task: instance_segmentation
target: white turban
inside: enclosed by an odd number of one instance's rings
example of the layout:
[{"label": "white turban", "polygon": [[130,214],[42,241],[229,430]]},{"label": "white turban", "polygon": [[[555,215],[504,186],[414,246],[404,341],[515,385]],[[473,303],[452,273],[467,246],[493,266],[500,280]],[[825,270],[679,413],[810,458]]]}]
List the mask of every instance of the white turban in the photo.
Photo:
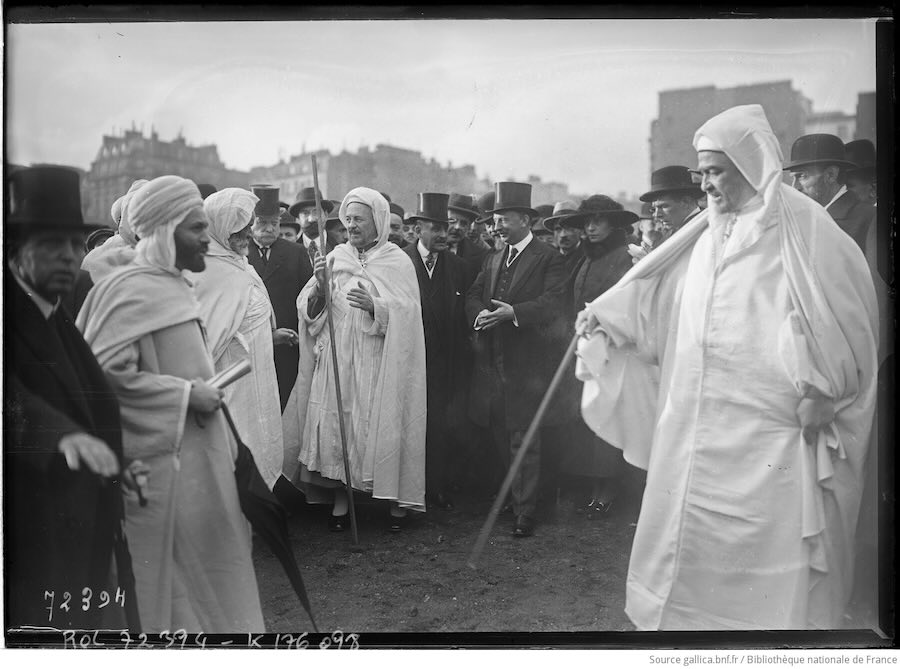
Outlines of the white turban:
[{"label": "white turban", "polygon": [[368,206],[372,211],[376,229],[377,241],[375,249],[382,247],[387,241],[390,231],[390,210],[388,202],[378,191],[365,187],[358,187],[353,189],[344,197],[339,210],[340,221],[345,221],[346,211],[349,204],[355,202]]},{"label": "white turban", "polygon": [[733,107],[715,116],[702,125],[695,133],[693,144],[696,151],[710,150],[724,152],[755,190],[759,193],[767,189],[773,180],[781,181],[783,157],[780,146],[761,106],[757,104]]},{"label": "white turban", "polygon": [[258,197],[251,192],[241,188],[226,188],[210,195],[203,201],[203,208],[210,223],[209,234],[211,239],[210,252],[219,251],[225,251],[231,255],[237,255],[232,252],[229,245],[229,236],[243,229],[250,223]]},{"label": "white turban", "polygon": [[133,182],[126,194],[121,197],[113,204],[112,211],[113,218],[117,224],[117,233],[132,247],[136,246],[137,240],[128,220],[128,205],[134,194],[141,187],[149,182],[145,179],[141,179]]},{"label": "white turban", "polygon": [[181,274],[175,266],[175,253],[174,230],[193,211],[203,209],[203,201],[195,183],[187,179],[171,175],[156,178],[140,187],[127,204],[127,216],[132,229],[140,239],[136,247],[136,262],[155,266],[176,274]]}]

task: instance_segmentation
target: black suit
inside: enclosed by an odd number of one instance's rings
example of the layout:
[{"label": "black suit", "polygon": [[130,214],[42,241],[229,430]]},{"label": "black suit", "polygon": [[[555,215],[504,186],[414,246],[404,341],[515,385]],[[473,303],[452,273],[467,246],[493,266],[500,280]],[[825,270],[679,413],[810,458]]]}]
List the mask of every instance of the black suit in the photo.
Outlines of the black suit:
[{"label": "black suit", "polygon": [[[124,518],[122,494],[118,480],[105,480],[87,471],[83,463],[79,471],[70,471],[58,447],[61,437],[82,431],[105,441],[122,463],[122,443],[118,403],[88,345],[62,307],[48,320],[12,277],[5,276],[7,306],[4,383],[4,500],[6,559],[7,626],[32,625],[90,629],[122,621],[123,606],[111,601],[104,609],[99,608],[101,592],[106,591],[114,601],[117,585],[124,587],[127,605],[134,606],[130,561],[120,528]],[[110,567],[115,550],[120,584],[110,584]],[[92,600],[84,612],[82,597],[84,588],[91,588]],[[60,609],[66,591],[72,596],[68,612]],[[54,603],[52,619],[48,610],[51,598],[44,591],[53,591]]]},{"label": "black suit", "polygon": [[852,237],[862,251],[866,251],[865,247],[869,226],[875,224],[875,208],[871,205],[860,200],[856,194],[849,190],[829,206],[826,210],[842,230]]},{"label": "black suit", "polygon": [[[291,242],[278,238],[270,248],[268,261],[264,261],[256,244],[251,242],[249,246],[248,260],[264,281],[274,312],[277,327],[297,330],[299,323],[296,301],[300,291],[312,275],[312,267],[306,250],[302,244]],[[279,389],[281,409],[283,411],[295,383],[298,370],[299,352],[297,346],[281,345],[274,348],[274,358]]]},{"label": "black suit", "polygon": [[461,463],[452,462],[450,451],[451,440],[458,422],[458,408],[467,393],[471,360],[468,348],[468,330],[465,317],[466,292],[471,282],[468,266],[464,260],[446,251],[438,253],[432,276],[430,278],[416,243],[402,249],[410,258],[415,268],[420,291],[426,351],[427,417],[426,456],[426,490],[435,495],[446,494],[453,467]]},{"label": "black suit", "polygon": [[[562,357],[567,330],[564,318],[565,262],[559,251],[533,238],[505,272],[512,272],[505,293],[502,287],[504,268],[511,247],[485,257],[481,271],[468,292],[466,302],[467,323],[472,327],[481,309],[493,310],[492,298],[512,304],[519,326],[510,321],[476,334],[474,367],[469,414],[477,424],[491,427],[499,448],[509,451],[509,459],[513,458]],[[512,489],[514,510],[517,515],[534,515],[540,454],[538,441],[526,456]],[[554,412],[548,412],[543,424],[553,422]]]}]

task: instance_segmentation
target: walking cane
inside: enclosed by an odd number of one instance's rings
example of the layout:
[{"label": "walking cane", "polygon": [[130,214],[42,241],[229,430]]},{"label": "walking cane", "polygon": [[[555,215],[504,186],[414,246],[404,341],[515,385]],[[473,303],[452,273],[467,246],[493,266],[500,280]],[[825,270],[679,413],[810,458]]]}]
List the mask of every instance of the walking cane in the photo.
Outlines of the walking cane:
[{"label": "walking cane", "polygon": [[[335,385],[344,470],[351,522],[352,539],[354,545],[358,545],[357,523],[351,478],[343,408],[332,311],[331,294],[331,266],[326,262],[325,271],[325,306],[331,344],[331,354]],[[315,197],[320,243],[326,244],[325,218],[319,190],[316,155],[311,155]]]},{"label": "walking cane", "polygon": [[473,569],[477,568],[476,563],[482,552],[499,515],[502,506],[511,488],[514,479],[528,450],[533,442],[541,421],[553,397],[574,354],[577,343],[582,334],[579,330],[573,337],[530,424],[516,457],[513,461],[490,511],[489,515],[482,528],[467,562],[468,566]]}]

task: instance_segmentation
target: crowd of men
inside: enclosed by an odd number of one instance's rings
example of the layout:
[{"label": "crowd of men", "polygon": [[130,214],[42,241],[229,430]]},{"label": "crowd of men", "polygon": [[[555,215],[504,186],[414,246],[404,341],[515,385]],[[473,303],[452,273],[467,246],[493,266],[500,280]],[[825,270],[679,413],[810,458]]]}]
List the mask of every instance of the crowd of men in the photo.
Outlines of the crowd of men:
[{"label": "crowd of men", "polygon": [[[530,184],[501,181],[486,195],[423,192],[409,215],[386,194],[361,185],[334,202],[308,187],[289,205],[272,185],[220,189],[172,175],[136,181],[111,207],[114,228],[83,223],[76,172],[52,165],[18,169],[7,177],[5,293],[11,316],[5,323],[4,427],[7,615],[10,626],[263,631],[248,523],[242,514],[234,474],[239,440],[247,444],[264,481],[284,503],[329,504],[331,531],[347,530],[354,491],[387,502],[386,528],[401,533],[417,514],[437,507],[451,512],[466,483],[494,491],[517,457],[531,423],[541,425],[515,471],[509,501],[513,537],[531,537],[565,475],[582,477],[587,511],[604,515],[614,507],[628,466],[647,471],[629,570],[626,611],[638,629],[786,629],[839,627],[852,593],[859,531],[874,532],[861,491],[872,482],[876,380],[890,346],[884,333],[889,301],[878,271],[873,146],[819,134],[797,138],[786,163],[761,106],[749,105],[719,113],[696,132],[697,169],[670,165],[652,173],[641,216],[605,194],[533,207]],[[90,589],[131,604],[61,610],[50,599]],[[249,359],[251,373],[224,387],[214,377]],[[538,410],[560,364],[565,378],[543,413]],[[574,338],[578,343],[577,361],[563,355]]]}]

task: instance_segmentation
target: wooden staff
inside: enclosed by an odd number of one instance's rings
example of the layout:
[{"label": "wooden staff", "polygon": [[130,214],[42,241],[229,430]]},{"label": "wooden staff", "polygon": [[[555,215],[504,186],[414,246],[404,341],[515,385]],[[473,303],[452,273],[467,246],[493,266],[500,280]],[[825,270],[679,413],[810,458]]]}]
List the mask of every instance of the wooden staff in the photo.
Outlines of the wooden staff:
[{"label": "wooden staff", "polygon": [[560,383],[574,353],[578,340],[582,336],[580,330],[573,337],[529,426],[515,459],[512,463],[494,503],[477,539],[467,563],[470,568],[476,569],[476,563],[486,544],[504,502],[511,488],[513,480],[520,467],[525,455],[533,442],[541,421]]},{"label": "wooden staff", "polygon": [[[350,515],[353,545],[358,545],[358,536],[353,491],[352,486],[343,407],[337,355],[337,348],[333,320],[331,293],[331,267],[326,263],[324,270],[325,285],[324,292],[326,313],[331,343],[331,353],[334,375],[343,461]],[[325,218],[319,189],[316,157],[314,153],[311,157],[320,244],[320,252],[324,256],[324,246],[327,242],[325,226]]]}]

